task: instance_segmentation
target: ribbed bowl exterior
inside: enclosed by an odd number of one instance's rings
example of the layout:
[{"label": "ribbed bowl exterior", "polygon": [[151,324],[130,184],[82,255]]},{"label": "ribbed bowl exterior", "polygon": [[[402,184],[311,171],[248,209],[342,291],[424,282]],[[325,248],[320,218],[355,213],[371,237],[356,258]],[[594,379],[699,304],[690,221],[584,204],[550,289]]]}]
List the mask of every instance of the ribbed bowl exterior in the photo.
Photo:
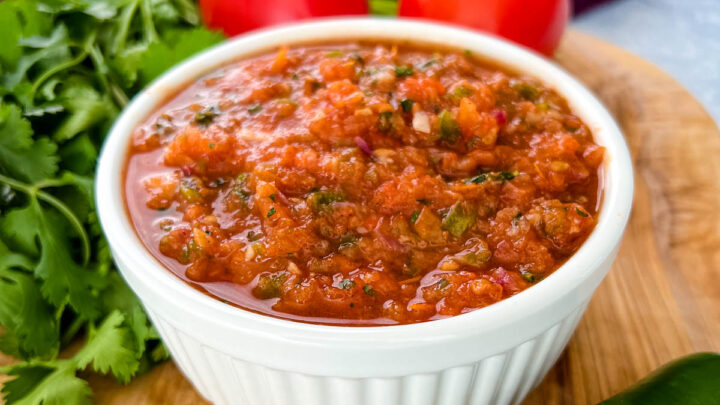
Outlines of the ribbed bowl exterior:
[{"label": "ribbed bowl exterior", "polygon": [[157,313],[149,311],[151,317],[177,365],[205,398],[217,405],[472,405],[494,405],[517,404],[539,383],[557,359],[570,338],[587,305],[586,301],[565,318],[542,333],[511,349],[476,362],[431,373],[414,374],[390,378],[346,378],[319,376],[284,371],[253,364],[226,354],[206,344],[177,327]]}]

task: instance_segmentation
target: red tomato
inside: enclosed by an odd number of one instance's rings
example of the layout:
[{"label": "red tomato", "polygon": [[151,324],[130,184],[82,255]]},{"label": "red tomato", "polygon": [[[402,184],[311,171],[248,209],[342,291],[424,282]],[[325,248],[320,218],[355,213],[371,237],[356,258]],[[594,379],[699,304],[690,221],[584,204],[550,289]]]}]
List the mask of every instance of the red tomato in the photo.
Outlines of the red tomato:
[{"label": "red tomato", "polygon": [[531,48],[549,56],[553,53],[558,44],[569,17],[570,7],[568,0],[401,0],[399,15],[407,17],[419,17],[459,24],[495,34]]},{"label": "red tomato", "polygon": [[250,30],[280,23],[316,17],[339,15],[347,15],[368,14],[367,0],[343,0],[339,1],[329,0],[200,0],[201,9],[206,23],[211,28],[222,29],[229,37]]}]

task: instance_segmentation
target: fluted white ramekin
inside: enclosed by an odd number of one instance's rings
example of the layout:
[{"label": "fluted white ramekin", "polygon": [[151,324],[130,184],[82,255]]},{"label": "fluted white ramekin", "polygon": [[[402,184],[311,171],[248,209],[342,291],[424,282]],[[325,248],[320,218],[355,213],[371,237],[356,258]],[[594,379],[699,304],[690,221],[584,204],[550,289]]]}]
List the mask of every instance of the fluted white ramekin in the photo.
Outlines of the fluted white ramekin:
[{"label": "fluted white ramekin", "polygon": [[[279,405],[415,405],[506,404],[519,402],[538,384],[566,345],[597,286],[610,268],[630,212],[633,192],[632,167],[625,141],[609,114],[589,91],[553,63],[508,42],[471,31],[429,23],[398,20],[362,19],[333,19],[262,31],[233,39],[196,56],[165,74],[135,98],[116,122],[104,146],[98,167],[96,193],[100,220],[121,273],[143,303],[177,364],[202,395],[216,404]],[[578,252],[548,278],[520,294],[480,310],[447,319],[411,325],[376,327],[349,327],[314,325],[269,317],[229,306],[190,287],[166,269],[143,247],[127,216],[123,195],[123,171],[131,133],[153,110],[161,106],[178,88],[228,62],[283,45],[348,39],[391,39],[467,49],[502,66],[540,78],[567,99],[575,113],[591,127],[597,142],[607,148],[602,206],[596,228]]]}]

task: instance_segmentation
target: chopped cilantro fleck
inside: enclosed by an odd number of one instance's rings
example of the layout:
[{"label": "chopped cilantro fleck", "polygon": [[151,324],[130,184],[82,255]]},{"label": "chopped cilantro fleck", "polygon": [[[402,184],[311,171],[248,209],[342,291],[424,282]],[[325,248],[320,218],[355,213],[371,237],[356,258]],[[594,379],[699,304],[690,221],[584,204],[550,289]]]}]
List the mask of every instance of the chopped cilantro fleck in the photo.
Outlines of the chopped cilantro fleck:
[{"label": "chopped cilantro fleck", "polygon": [[360,66],[364,66],[365,65],[365,61],[362,56],[356,53],[351,56]]},{"label": "chopped cilantro fleck", "polygon": [[274,193],[272,194],[271,194],[268,196],[270,200],[272,200],[274,203],[276,199],[276,194]]},{"label": "chopped cilantro fleck", "polygon": [[395,71],[395,75],[400,78],[407,77],[413,75],[414,71],[413,67],[407,66],[396,66],[394,70]]},{"label": "chopped cilantro fleck", "polygon": [[249,176],[247,173],[240,173],[236,178],[235,183],[233,187],[233,192],[244,200],[248,198],[251,194],[247,187],[247,180]]},{"label": "chopped cilantro fleck", "polygon": [[415,102],[414,100],[408,98],[401,100],[401,103],[400,103],[404,112],[410,112],[412,109],[412,107]]},{"label": "chopped cilantro fleck", "polygon": [[392,111],[386,111],[378,114],[378,120],[377,127],[380,132],[385,133],[390,132],[393,127],[393,115]]},{"label": "chopped cilantro fleck", "polygon": [[272,208],[268,211],[267,216],[267,218],[269,218],[273,216],[276,212],[276,211],[275,207],[270,207]]},{"label": "chopped cilantro fleck", "polygon": [[496,180],[503,180],[501,181],[511,180],[515,178],[519,173],[517,171],[511,172],[503,172],[505,171],[498,173],[495,177]]},{"label": "chopped cilantro fleck", "polygon": [[440,123],[441,139],[453,145],[459,139],[460,133],[460,129],[458,124],[456,120],[449,111],[443,110],[439,115],[440,119]]},{"label": "chopped cilantro fleck", "polygon": [[256,233],[254,231],[250,230],[249,232],[248,230],[247,237],[248,241],[253,242],[258,240],[260,236]]},{"label": "chopped cilantro fleck", "polygon": [[206,126],[210,124],[219,114],[217,107],[211,106],[212,107],[207,107],[199,111],[195,114],[194,121],[198,124],[202,126]]},{"label": "chopped cilantro fleck", "polygon": [[332,58],[338,58],[342,56],[343,56],[343,52],[340,50],[333,50],[327,53],[327,57]]},{"label": "chopped cilantro fleck", "polygon": [[350,245],[355,243],[358,241],[358,237],[351,233],[350,233],[343,235],[340,240],[340,244],[344,246]]},{"label": "chopped cilantro fleck", "polygon": [[248,110],[248,112],[251,114],[255,114],[261,111],[262,109],[262,105],[258,104],[251,106]]},{"label": "chopped cilantro fleck", "polygon": [[522,216],[523,215],[522,212],[519,212],[514,216],[512,221],[513,225],[517,225],[517,224],[519,220]]},{"label": "chopped cilantro fleck", "polygon": [[582,217],[588,217],[589,215],[589,214],[581,210],[576,208],[576,213]]},{"label": "chopped cilantro fleck", "polygon": [[468,97],[473,94],[474,90],[463,86],[460,86],[453,91],[453,95],[458,98],[463,98]]},{"label": "chopped cilantro fleck", "polygon": [[437,60],[433,58],[423,63],[420,67],[420,69],[426,69],[433,65],[437,63]]},{"label": "chopped cilantro fleck", "polygon": [[528,272],[523,272],[522,274],[522,278],[527,281],[531,283],[535,283],[536,279],[536,278],[532,273]]},{"label": "chopped cilantro fleck", "polygon": [[363,286],[363,290],[366,295],[370,296],[374,296],[376,295],[376,291],[374,290],[370,284],[366,284]]},{"label": "chopped cilantro fleck", "polygon": [[411,215],[410,220],[411,223],[415,223],[417,220],[419,216],[420,212],[419,210],[414,210]]},{"label": "chopped cilantro fleck", "polygon": [[328,190],[324,191],[315,191],[310,194],[307,199],[307,204],[313,211],[318,212],[324,211],[330,208],[333,203],[343,201],[345,200],[345,195],[341,191]]},{"label": "chopped cilantro fleck", "polygon": [[539,95],[539,90],[535,87],[526,83],[518,83],[512,87],[525,99],[531,101],[536,99]]},{"label": "chopped cilantro fleck", "polygon": [[436,284],[437,288],[440,289],[444,289],[448,287],[449,286],[449,282],[447,279],[443,278],[441,278]]},{"label": "chopped cilantro fleck", "polygon": [[465,181],[466,185],[471,183],[476,184],[480,184],[486,181],[488,176],[487,174],[483,173],[480,174],[469,179]]}]

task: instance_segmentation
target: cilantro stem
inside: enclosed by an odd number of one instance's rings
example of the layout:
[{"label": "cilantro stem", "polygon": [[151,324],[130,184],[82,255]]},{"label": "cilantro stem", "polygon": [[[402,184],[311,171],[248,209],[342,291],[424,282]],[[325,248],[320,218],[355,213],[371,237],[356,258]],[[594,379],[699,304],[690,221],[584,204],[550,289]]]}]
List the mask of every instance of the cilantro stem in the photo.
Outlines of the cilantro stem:
[{"label": "cilantro stem", "polygon": [[113,82],[110,86],[111,91],[114,98],[117,103],[122,108],[123,108],[129,103],[129,99],[125,92],[118,85],[114,83]]},{"label": "cilantro stem", "polygon": [[124,51],[128,33],[129,32],[130,24],[134,15],[140,0],[135,0],[126,7],[124,8],[120,17],[120,22],[118,23],[119,29],[115,36],[110,52],[113,56]]},{"label": "cilantro stem", "polygon": [[111,84],[108,79],[110,76],[108,67],[102,54],[95,43],[93,46],[89,48],[89,54],[96,68],[97,76],[106,92],[111,94],[115,99],[115,101],[121,108],[126,106],[129,101],[128,97],[121,88],[114,83]]},{"label": "cilantro stem", "polygon": [[191,1],[187,0],[175,0],[180,9],[184,19],[191,25],[196,25],[200,23],[199,18],[196,7]]},{"label": "cilantro stem", "polygon": [[47,179],[36,182],[33,186],[37,189],[41,189],[51,187],[59,187],[68,186],[73,184],[71,180],[60,178],[54,178],[50,179]]},{"label": "cilantro stem", "polygon": [[103,57],[99,50],[97,48],[95,44],[88,47],[87,50],[94,65],[96,74],[105,91],[108,92],[110,88],[109,83],[107,77],[108,70]]},{"label": "cilantro stem", "polygon": [[34,195],[37,190],[30,186],[9,177],[0,174],[0,181],[6,184],[12,188],[30,195]]},{"label": "cilantro stem", "polygon": [[152,11],[149,0],[141,0],[140,9],[143,22],[143,26],[145,33],[147,43],[152,43],[158,41],[158,36],[153,19]]},{"label": "cilantro stem", "polygon": [[68,207],[60,200],[48,193],[40,190],[38,190],[36,194],[38,199],[42,200],[56,208],[56,209],[62,213],[75,229],[82,241],[82,256],[83,260],[82,263],[84,266],[88,264],[90,256],[90,244],[89,237],[82,224],[82,223]]},{"label": "cilantro stem", "polygon": [[[0,174],[0,182],[4,183],[12,188],[25,193],[32,199],[38,199],[47,203],[55,208],[68,220],[79,236],[82,242],[82,264],[86,266],[90,258],[90,242],[89,237],[82,223],[67,205],[52,195],[39,189],[37,185],[28,185],[6,176]],[[48,181],[42,182],[47,183]]]},{"label": "cilantro stem", "polygon": [[40,76],[33,84],[31,91],[33,97],[41,85],[48,79],[54,75],[62,71],[70,68],[80,63],[85,60],[88,54],[84,49],[77,57],[62,64],[57,65],[49,69]]},{"label": "cilantro stem", "polygon": [[71,323],[63,334],[61,341],[63,346],[71,342],[74,337],[76,336],[80,329],[84,326],[87,321],[86,319],[78,315]]}]

